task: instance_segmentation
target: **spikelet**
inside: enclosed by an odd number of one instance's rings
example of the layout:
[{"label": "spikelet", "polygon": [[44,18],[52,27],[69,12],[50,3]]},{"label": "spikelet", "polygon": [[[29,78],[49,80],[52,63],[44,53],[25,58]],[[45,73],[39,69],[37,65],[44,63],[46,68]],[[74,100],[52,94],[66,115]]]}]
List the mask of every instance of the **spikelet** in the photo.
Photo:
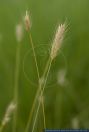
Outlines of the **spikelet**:
[{"label": "spikelet", "polygon": [[56,57],[60,48],[64,37],[65,29],[66,28],[65,24],[61,24],[61,26],[60,24],[56,32],[55,37],[53,41],[52,48],[51,47],[51,52],[50,56],[52,60]]},{"label": "spikelet", "polygon": [[16,38],[18,42],[21,42],[23,37],[23,27],[21,23],[20,22],[17,26],[16,24]]},{"label": "spikelet", "polygon": [[12,101],[7,108],[6,112],[2,121],[1,125],[4,126],[10,121],[12,113],[13,113],[16,108],[16,103],[15,105]]},{"label": "spikelet", "polygon": [[24,17],[25,27],[28,32],[31,27],[31,23],[28,11],[26,11],[25,18]]}]

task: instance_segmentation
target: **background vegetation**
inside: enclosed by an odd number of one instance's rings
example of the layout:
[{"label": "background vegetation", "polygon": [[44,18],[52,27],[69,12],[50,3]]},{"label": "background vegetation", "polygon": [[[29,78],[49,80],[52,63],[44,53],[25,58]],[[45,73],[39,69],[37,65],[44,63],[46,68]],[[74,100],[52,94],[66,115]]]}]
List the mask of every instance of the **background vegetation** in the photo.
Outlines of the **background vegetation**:
[{"label": "background vegetation", "polygon": [[[59,55],[54,62],[51,68],[48,83],[45,90],[45,106],[46,120],[47,128],[72,128],[77,124],[79,128],[89,128],[89,12],[89,0],[29,0],[0,0],[0,122],[4,115],[6,108],[13,98],[14,79],[15,65],[15,60],[16,48],[18,44],[16,39],[15,32],[16,25],[20,22],[22,22],[27,8],[30,11],[32,24],[31,30],[34,42],[36,49],[39,67],[40,71],[40,76],[44,69],[45,61],[46,63],[48,52],[49,54],[48,48],[51,44],[56,28],[59,23],[64,23],[66,20],[69,26],[61,51]],[[31,47],[28,36],[24,29],[24,34],[23,39],[21,45],[21,63],[20,67],[19,88],[19,102],[18,131],[23,132],[28,119],[28,115],[31,108],[32,104],[37,88],[37,83],[36,72],[32,55]],[[10,132],[11,128],[12,122],[10,122],[5,129],[6,131]],[[39,121],[43,120],[42,119],[41,114],[39,117]],[[28,80],[24,73],[25,72],[28,77]],[[24,65],[24,72],[23,70],[23,64]],[[57,81],[61,79],[61,81]]]}]

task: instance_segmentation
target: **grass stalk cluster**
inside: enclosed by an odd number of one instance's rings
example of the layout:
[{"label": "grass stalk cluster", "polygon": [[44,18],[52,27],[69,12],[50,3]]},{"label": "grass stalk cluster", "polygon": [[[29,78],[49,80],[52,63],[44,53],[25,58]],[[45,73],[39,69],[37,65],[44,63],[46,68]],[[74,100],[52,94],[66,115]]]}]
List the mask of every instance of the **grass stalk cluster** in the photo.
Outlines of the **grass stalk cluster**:
[{"label": "grass stalk cluster", "polygon": [[[44,96],[45,98],[44,92],[47,82],[49,74],[53,61],[56,57],[61,46],[64,36],[65,28],[65,24],[61,25],[59,25],[54,38],[50,52],[47,63],[46,63],[44,71],[42,76],[40,76],[39,71],[38,63],[36,54],[33,41],[32,39],[31,30],[31,21],[28,13],[26,10],[26,14],[24,19],[25,25],[26,30],[29,37],[30,42],[33,53],[33,55],[35,63],[37,73],[38,81],[38,88],[36,94],[34,98],[33,104],[31,110],[29,114],[29,117],[26,125],[25,132],[29,132],[29,130],[33,117],[34,109],[35,111],[35,119],[34,117],[33,123],[31,127],[32,127],[31,132],[35,132],[35,129],[40,107],[42,110],[43,118],[43,122],[44,128],[42,129],[46,129],[46,124],[45,107],[45,103]],[[15,70],[14,87],[14,100],[13,98],[15,105],[16,103],[16,109],[15,107],[14,111],[8,112],[5,113],[9,113],[9,114],[5,114],[5,116],[3,120],[0,128],[0,132],[2,132],[5,125],[8,121],[7,120],[7,116],[9,120],[9,116],[10,118],[10,113],[13,113],[13,127],[12,131],[15,132],[17,132],[17,128],[18,112],[18,107],[19,97],[18,93],[19,85],[19,80],[20,64],[20,59],[21,47],[22,33],[22,29],[20,25],[18,26],[17,27],[16,34],[18,43],[17,47],[16,56],[16,65]],[[36,111],[35,108],[35,107],[37,104]],[[10,109],[9,107],[8,109]]]}]

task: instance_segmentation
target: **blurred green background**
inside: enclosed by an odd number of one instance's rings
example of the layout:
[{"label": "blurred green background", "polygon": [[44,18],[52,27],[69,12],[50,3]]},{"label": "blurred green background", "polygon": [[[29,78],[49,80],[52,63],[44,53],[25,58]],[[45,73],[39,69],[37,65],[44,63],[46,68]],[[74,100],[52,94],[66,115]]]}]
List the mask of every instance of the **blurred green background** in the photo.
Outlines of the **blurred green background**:
[{"label": "blurred green background", "polygon": [[[89,0],[0,0],[0,122],[1,122],[5,112],[6,108],[13,98],[14,87],[14,83],[15,63],[16,50],[18,43],[16,39],[15,32],[16,25],[20,22],[22,22],[25,14],[26,10],[30,11],[32,24],[31,31],[33,38],[34,44],[36,47],[39,68],[40,70],[40,75],[42,75],[49,51],[48,50],[50,46],[58,24],[67,21],[68,27],[61,51],[59,55],[55,60],[52,65],[47,85],[45,91],[45,106],[46,120],[47,128],[53,129],[60,128],[89,128]],[[18,132],[23,132],[27,122],[30,109],[31,109],[33,101],[37,88],[37,83],[36,72],[33,59],[32,58],[31,46],[30,43],[29,38],[25,30],[24,31],[23,39],[21,43],[21,63],[20,67],[19,88],[19,105],[18,128]],[[6,127],[5,126],[5,131],[11,132],[12,124],[10,121]],[[40,122],[42,120],[40,114],[39,118]],[[28,79],[26,78],[25,74],[27,75]]]}]

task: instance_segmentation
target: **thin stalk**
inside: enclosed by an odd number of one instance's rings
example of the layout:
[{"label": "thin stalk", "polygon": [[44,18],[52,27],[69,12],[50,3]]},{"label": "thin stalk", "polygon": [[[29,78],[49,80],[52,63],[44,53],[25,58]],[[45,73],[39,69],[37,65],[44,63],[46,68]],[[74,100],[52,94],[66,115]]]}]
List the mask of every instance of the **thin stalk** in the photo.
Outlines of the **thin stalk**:
[{"label": "thin stalk", "polygon": [[[35,51],[34,44],[32,38],[31,32],[29,30],[28,32],[29,38],[30,40],[33,53],[35,63],[37,72],[38,80],[40,80],[39,70],[37,62],[37,59]],[[29,117],[25,131],[26,132],[29,130],[29,125],[31,122],[32,117],[34,109],[38,95],[39,95],[39,91],[41,90],[37,91],[37,93],[33,103],[31,111],[29,115]]]},{"label": "thin stalk", "polygon": [[[29,126],[31,123],[31,121],[33,113],[36,103],[36,102],[38,99],[39,95],[41,91],[42,86],[40,85],[42,85],[39,80],[39,86],[35,97],[33,103],[31,111],[29,115],[29,117],[25,131],[26,132],[30,131],[29,130]],[[44,72],[42,78],[43,76],[43,80],[44,79],[48,69],[50,61],[50,56],[45,67]],[[44,120],[45,120],[45,119],[44,118]]]},{"label": "thin stalk", "polygon": [[[31,120],[33,115],[34,107],[35,109],[36,102],[39,96],[39,94],[41,90],[41,85],[39,81],[39,87],[37,91],[36,95],[34,99],[31,111],[29,115],[29,117],[26,127],[25,132],[28,132],[29,128],[30,123],[31,125]],[[38,79],[39,80],[40,80],[39,71],[36,57],[34,46],[32,38],[31,33],[29,30],[28,33],[30,40],[33,52],[35,62],[37,71]],[[46,74],[49,63],[50,59],[49,58],[45,68],[43,75],[43,79],[45,75]],[[30,33],[29,34],[29,32],[30,32]],[[44,120],[45,120],[45,119],[44,118]]]},{"label": "thin stalk", "polygon": [[41,90],[41,97],[42,97],[46,84],[50,70],[52,62],[52,61],[49,57],[48,64],[49,64],[48,67],[46,76],[44,82],[43,86]]},{"label": "thin stalk", "polygon": [[48,70],[50,63],[51,60],[50,57],[49,57],[44,70],[42,77],[44,79],[48,71]]},{"label": "thin stalk", "polygon": [[33,53],[35,63],[37,72],[38,80],[40,79],[39,70],[37,62],[37,59],[34,46],[32,38],[31,32],[28,32],[29,38],[30,40]]},{"label": "thin stalk", "polygon": [[25,132],[28,132],[29,130],[29,125],[31,124],[31,120],[33,115],[34,107],[35,109],[36,102],[40,93],[41,88],[40,87],[39,85],[39,89],[38,89],[34,100],[33,103],[31,111],[29,115],[29,117],[26,127]]},{"label": "thin stalk", "polygon": [[[50,58],[50,62],[48,68],[47,74],[44,82],[43,87],[41,85],[41,93],[40,97],[41,99],[44,91],[44,89],[46,85],[47,80],[51,66],[52,60]],[[38,108],[37,106],[36,114],[33,125],[32,130],[32,132],[34,132],[34,130],[37,118],[40,106],[41,102],[39,100]]]},{"label": "thin stalk", "polygon": [[18,85],[19,77],[20,63],[20,57],[21,47],[21,43],[18,43],[17,47],[16,56],[16,63],[15,74],[15,78],[14,83],[15,81],[14,86],[14,102],[15,102],[17,106],[14,112],[13,119],[13,132],[16,132],[16,128],[17,122],[16,124],[17,120],[18,108]]},{"label": "thin stalk", "polygon": [[46,124],[45,113],[45,109],[44,102],[44,98],[42,96],[42,102],[41,100],[42,106],[43,115],[44,123],[44,129],[46,129]]}]

